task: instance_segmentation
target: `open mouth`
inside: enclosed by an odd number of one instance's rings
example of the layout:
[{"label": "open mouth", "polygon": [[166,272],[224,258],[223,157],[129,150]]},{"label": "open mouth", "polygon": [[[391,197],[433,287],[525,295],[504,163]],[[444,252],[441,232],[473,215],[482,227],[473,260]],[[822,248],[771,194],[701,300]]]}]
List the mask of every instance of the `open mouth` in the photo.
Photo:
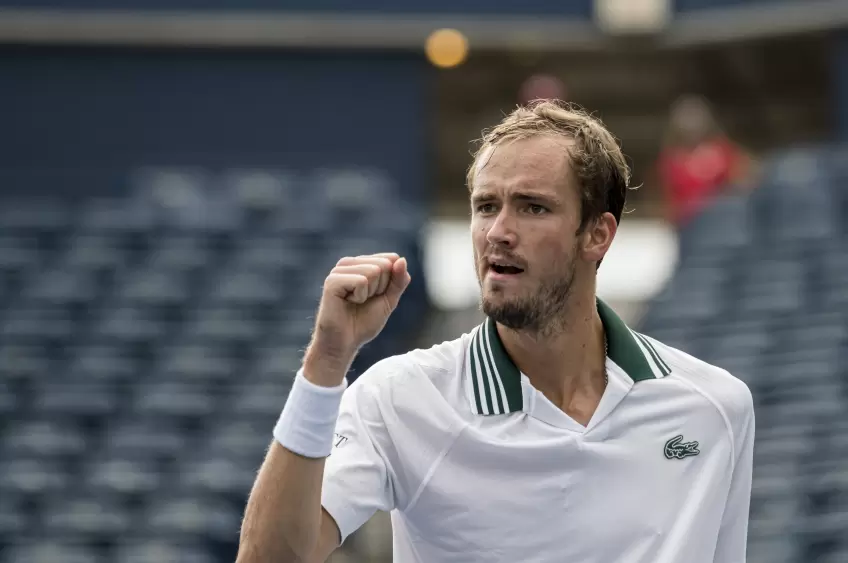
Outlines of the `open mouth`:
[{"label": "open mouth", "polygon": [[516,275],[521,273],[525,270],[514,266],[495,264],[491,264],[490,267],[495,273],[505,275]]}]

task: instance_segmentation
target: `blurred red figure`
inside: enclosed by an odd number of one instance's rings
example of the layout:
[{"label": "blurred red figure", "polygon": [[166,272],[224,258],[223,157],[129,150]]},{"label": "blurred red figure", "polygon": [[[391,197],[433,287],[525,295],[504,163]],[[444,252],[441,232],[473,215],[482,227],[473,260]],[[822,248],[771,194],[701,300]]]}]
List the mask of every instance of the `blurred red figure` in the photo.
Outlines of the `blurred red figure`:
[{"label": "blurred red figure", "polygon": [[522,85],[519,92],[519,104],[526,105],[536,100],[566,100],[567,96],[566,89],[562,81],[553,76],[545,74],[536,74],[526,79]]},{"label": "blurred red figure", "polygon": [[666,203],[667,218],[678,227],[683,226],[717,195],[730,186],[743,183],[747,177],[749,159],[745,152],[721,131],[706,100],[696,96],[683,96],[672,105],[664,146],[659,157],[658,171]]}]

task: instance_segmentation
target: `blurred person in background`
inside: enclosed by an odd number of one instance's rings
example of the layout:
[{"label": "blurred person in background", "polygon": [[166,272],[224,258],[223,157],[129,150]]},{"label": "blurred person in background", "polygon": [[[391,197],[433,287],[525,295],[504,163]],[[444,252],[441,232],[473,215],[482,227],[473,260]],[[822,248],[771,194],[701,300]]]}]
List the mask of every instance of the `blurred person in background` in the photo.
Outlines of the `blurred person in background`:
[{"label": "blurred person in background", "polygon": [[722,131],[707,101],[699,96],[687,95],[678,99],[671,107],[664,143],[658,160],[657,171],[663,192],[667,220],[680,229],[713,199],[728,189],[750,185],[752,166],[751,157]]},{"label": "blurred person in background", "polygon": [[247,503],[237,563],[322,562],[377,511],[391,512],[395,562],[627,561],[634,563],[741,563],[745,561],[754,440],[753,397],[745,384],[725,371],[632,330],[596,294],[597,271],[615,237],[629,187],[630,169],[614,137],[601,123],[575,106],[543,102],[517,109],[485,135],[468,174],[474,264],[480,286],[484,323],[458,338],[379,361],[348,388],[345,376],[359,349],[382,331],[410,282],[406,259],[394,253],[342,258],[326,278],[313,336],[273,434],[274,438]]},{"label": "blurred person in background", "polygon": [[549,74],[541,73],[537,73],[527,78],[522,84],[518,93],[518,103],[521,105],[528,105],[536,101],[549,100],[566,100],[568,97],[567,90],[564,84],[558,77]]}]

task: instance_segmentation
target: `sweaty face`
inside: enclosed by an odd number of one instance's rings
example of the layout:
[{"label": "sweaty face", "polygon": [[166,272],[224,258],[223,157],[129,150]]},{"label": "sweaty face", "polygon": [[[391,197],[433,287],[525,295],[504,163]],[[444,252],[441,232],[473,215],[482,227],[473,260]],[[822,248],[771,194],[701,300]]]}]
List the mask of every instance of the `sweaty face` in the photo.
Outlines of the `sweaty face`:
[{"label": "sweaty face", "polygon": [[568,141],[546,136],[539,136],[502,144],[481,154],[477,164],[471,196],[472,215],[471,228],[477,274],[481,289],[481,303],[483,312],[494,320],[512,329],[541,332],[549,328],[567,307],[577,265],[578,232],[580,224],[580,200],[569,162]]}]

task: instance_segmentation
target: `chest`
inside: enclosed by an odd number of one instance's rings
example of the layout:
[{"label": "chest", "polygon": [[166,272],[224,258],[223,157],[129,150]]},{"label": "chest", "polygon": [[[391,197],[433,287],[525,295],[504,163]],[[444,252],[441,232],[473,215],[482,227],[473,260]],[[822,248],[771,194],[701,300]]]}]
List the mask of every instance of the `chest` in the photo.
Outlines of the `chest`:
[{"label": "chest", "polygon": [[695,506],[699,515],[720,511],[720,505],[726,496],[731,468],[729,444],[716,429],[663,423],[622,429],[600,427],[586,434],[541,431],[529,425],[525,433],[514,433],[501,439],[470,430],[463,434],[434,472],[417,503],[406,516],[421,535],[441,544],[442,549],[482,550],[496,558],[518,557],[509,538],[525,538],[519,545],[561,550],[565,560],[593,561],[595,556],[586,546],[605,545],[622,553],[640,549],[648,550],[673,528],[677,519]]}]

